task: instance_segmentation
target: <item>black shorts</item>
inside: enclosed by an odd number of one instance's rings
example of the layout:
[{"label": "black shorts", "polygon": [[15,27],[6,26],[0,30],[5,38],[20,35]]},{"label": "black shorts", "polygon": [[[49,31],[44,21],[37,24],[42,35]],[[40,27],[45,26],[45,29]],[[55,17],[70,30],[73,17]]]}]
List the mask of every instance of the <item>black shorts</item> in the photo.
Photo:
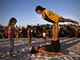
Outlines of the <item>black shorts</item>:
[{"label": "black shorts", "polygon": [[59,52],[60,50],[60,44],[59,40],[57,41],[51,41],[51,45],[46,45],[42,46],[42,48],[48,51],[53,52]]}]

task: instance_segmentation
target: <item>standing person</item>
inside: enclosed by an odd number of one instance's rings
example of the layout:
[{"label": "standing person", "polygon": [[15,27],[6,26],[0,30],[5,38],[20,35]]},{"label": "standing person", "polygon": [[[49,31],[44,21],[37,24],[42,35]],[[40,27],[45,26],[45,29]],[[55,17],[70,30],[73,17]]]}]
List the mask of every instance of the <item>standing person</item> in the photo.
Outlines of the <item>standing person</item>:
[{"label": "standing person", "polygon": [[11,56],[12,58],[13,54],[14,42],[14,25],[16,24],[17,20],[16,19],[12,17],[9,21],[8,26],[8,38],[10,41],[10,45],[9,56]]},{"label": "standing person", "polygon": [[51,11],[46,9],[46,8],[41,7],[43,6],[37,6],[35,10],[37,12],[35,13],[41,14],[43,19],[49,22],[53,23],[52,32],[52,36],[51,45],[47,46],[45,46],[45,49],[48,51],[55,52],[59,52],[60,50],[60,44],[58,34],[58,26],[59,28],[58,22],[70,22],[78,24],[79,23],[75,21],[70,19],[66,19]]},{"label": "standing person", "polygon": [[30,48],[31,36],[31,26],[28,26],[27,29],[27,36],[28,40],[27,38],[28,45],[28,48]]}]

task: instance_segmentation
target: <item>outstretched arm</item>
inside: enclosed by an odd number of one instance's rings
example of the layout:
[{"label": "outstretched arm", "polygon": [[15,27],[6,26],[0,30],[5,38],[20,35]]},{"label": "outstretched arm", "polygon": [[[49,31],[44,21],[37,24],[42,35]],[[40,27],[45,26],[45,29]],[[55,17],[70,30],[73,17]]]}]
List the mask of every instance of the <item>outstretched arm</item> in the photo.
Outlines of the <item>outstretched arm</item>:
[{"label": "outstretched arm", "polygon": [[65,54],[61,52],[54,52],[46,51],[45,49],[41,48],[37,51],[39,51],[39,53],[46,54],[52,54],[50,55],[55,54],[57,55],[58,54]]}]

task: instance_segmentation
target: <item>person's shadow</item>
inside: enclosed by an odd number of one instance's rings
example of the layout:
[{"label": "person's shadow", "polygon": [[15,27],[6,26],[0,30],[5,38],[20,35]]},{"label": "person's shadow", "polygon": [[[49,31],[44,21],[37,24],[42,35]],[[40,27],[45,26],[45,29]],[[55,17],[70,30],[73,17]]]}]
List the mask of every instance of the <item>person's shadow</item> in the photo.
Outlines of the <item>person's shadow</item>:
[{"label": "person's shadow", "polygon": [[69,49],[72,50],[70,49],[73,45],[74,47],[78,42],[79,44],[80,40],[79,38],[75,38],[65,41],[61,42],[61,52],[63,52],[67,54],[69,54]]}]

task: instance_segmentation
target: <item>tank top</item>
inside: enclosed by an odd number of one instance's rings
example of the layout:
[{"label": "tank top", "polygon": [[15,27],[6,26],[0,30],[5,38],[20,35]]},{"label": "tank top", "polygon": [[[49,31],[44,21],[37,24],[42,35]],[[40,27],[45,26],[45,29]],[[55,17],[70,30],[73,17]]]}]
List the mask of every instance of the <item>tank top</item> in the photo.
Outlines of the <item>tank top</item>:
[{"label": "tank top", "polygon": [[9,27],[8,30],[8,38],[14,38],[14,29]]}]

